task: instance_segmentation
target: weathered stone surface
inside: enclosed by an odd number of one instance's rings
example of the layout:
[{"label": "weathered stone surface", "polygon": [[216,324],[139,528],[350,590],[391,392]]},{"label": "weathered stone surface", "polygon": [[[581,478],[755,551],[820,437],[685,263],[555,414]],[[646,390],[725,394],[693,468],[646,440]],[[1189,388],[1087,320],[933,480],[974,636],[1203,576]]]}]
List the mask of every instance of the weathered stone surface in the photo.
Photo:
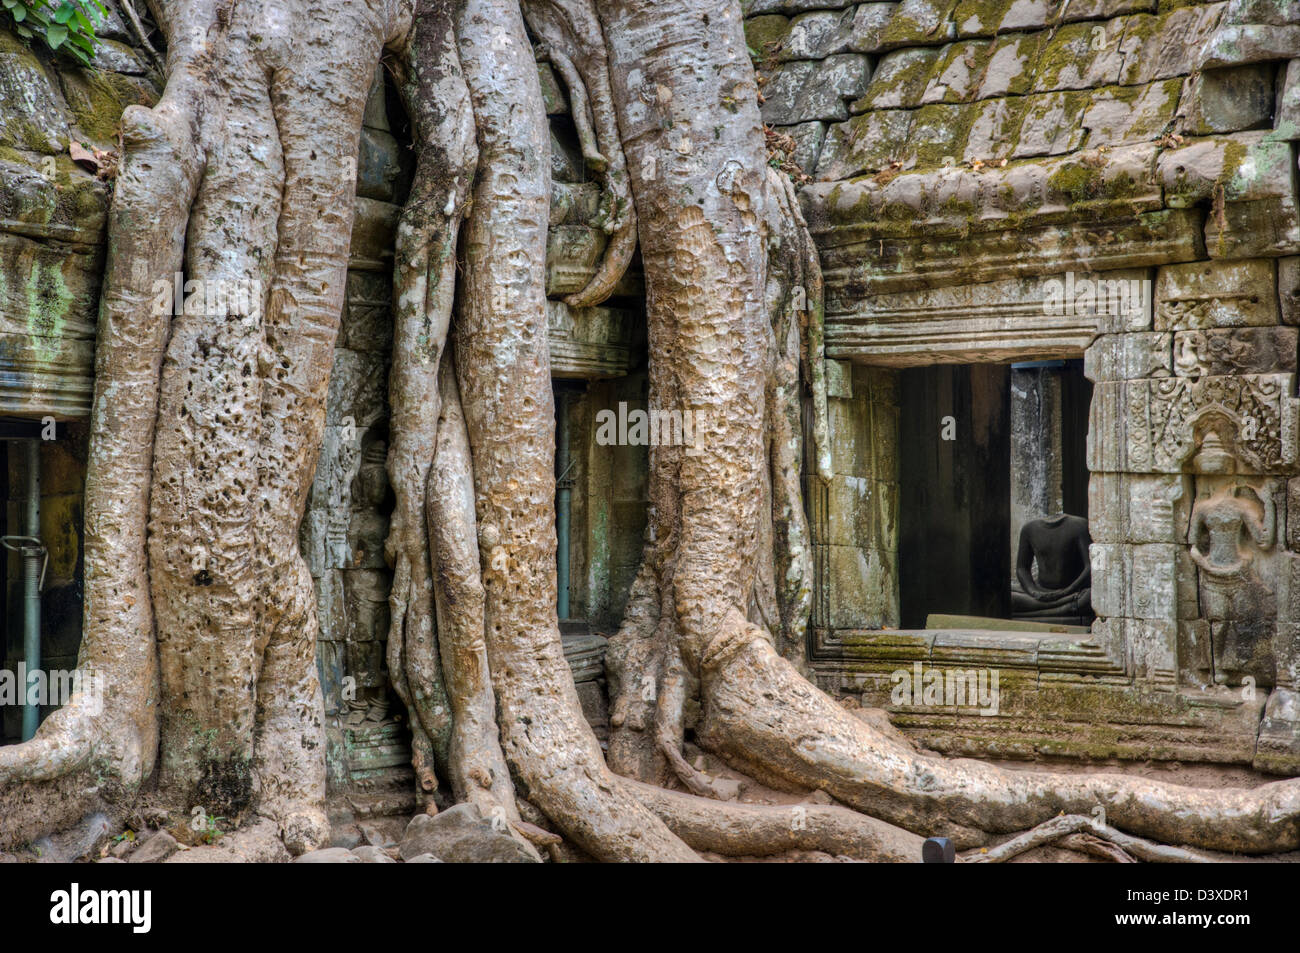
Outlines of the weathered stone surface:
[{"label": "weathered stone surface", "polygon": [[1158,139],[1171,124],[1178,104],[1183,83],[1182,79],[1172,79],[1137,87],[1111,87],[1094,92],[1081,118],[1081,124],[1088,131],[1087,146],[1092,149],[1101,145],[1112,146]]},{"label": "weathered stone surface", "polygon": [[430,853],[423,853],[405,860],[406,863],[444,863],[444,861]]},{"label": "weathered stone surface", "polygon": [[1223,32],[1215,33],[1226,3],[1212,3],[1203,5],[1180,7],[1156,16],[1140,15],[1129,18],[1123,45],[1125,56],[1122,84],[1133,85],[1190,73],[1195,66],[1203,68],[1216,65],[1233,65],[1253,61],[1248,57],[1235,57],[1223,63],[1208,60],[1195,64],[1196,51],[1210,48],[1215,42],[1206,43],[1213,34],[1216,40]]},{"label": "weathered stone surface", "polygon": [[850,8],[841,12],[819,11],[800,15],[791,20],[789,29],[782,41],[780,56],[781,60],[822,59],[832,55],[849,52],[852,36],[854,10]]},{"label": "weathered stone surface", "polygon": [[973,97],[983,76],[989,57],[991,44],[986,41],[968,41],[953,44],[943,50],[931,73],[929,80],[920,100],[921,104],[938,103],[957,103],[967,101]]},{"label": "weathered stone surface", "polygon": [[1293,59],[1281,72],[1278,79],[1278,92],[1274,126],[1276,137],[1294,140],[1300,137],[1300,59]]},{"label": "weathered stone surface", "polygon": [[795,140],[795,149],[791,158],[805,173],[812,174],[816,169],[826,138],[827,123],[817,121],[786,127],[782,127],[781,131]]},{"label": "weathered stone surface", "polygon": [[1227,262],[1202,262],[1164,266],[1158,270],[1155,289],[1154,326],[1157,331],[1178,331],[1222,327],[1275,326],[1279,318],[1277,303],[1271,291],[1275,284],[1273,263],[1269,259]]},{"label": "weathered stone surface", "polygon": [[559,115],[568,113],[569,106],[565,92],[551,64],[538,62],[538,69],[544,104],[548,115]]},{"label": "weathered stone surface", "polygon": [[397,863],[394,859],[378,847],[367,845],[363,845],[352,849],[351,853],[363,863]]},{"label": "weathered stone surface", "polygon": [[909,48],[889,53],[881,59],[863,98],[853,104],[853,112],[878,109],[911,108],[919,105],[928,84],[931,71],[940,56],[940,50],[921,48]]},{"label": "weathered stone surface", "polygon": [[1103,381],[1168,376],[1172,373],[1172,335],[1168,332],[1131,332],[1120,334],[1108,334],[1098,337],[1085,352],[1085,373],[1092,381]]},{"label": "weathered stone surface", "polygon": [[1026,29],[1039,29],[1047,26],[1056,12],[1057,4],[1052,0],[1013,0],[1006,8],[1006,12],[998,26],[998,32],[1005,32]]},{"label": "weathered stone surface", "polygon": [[1287,24],[1256,24],[1226,25],[1217,30],[1201,50],[1199,67],[1208,68],[1292,58],[1300,51],[1300,25],[1292,22]]},{"label": "weathered stone surface", "polygon": [[993,41],[977,94],[979,98],[1023,95],[1029,91],[1033,81],[1033,69],[1037,62],[1041,42],[1037,34],[1012,34],[999,37]]},{"label": "weathered stone surface", "polygon": [[1183,475],[1148,475],[1093,472],[1089,480],[1089,529],[1095,544],[1122,543],[1175,543],[1185,540],[1191,493]]},{"label": "weathered stone surface", "polygon": [[463,802],[433,816],[421,813],[413,818],[404,835],[399,848],[402,857],[407,860],[429,853],[446,863],[527,863],[536,861],[510,834],[496,829],[482,817],[477,808]]},{"label": "weathered stone surface", "polygon": [[1050,33],[1037,60],[1033,86],[1034,91],[1077,90],[1118,84],[1125,65],[1120,39],[1125,27],[1125,20],[1117,19],[1100,23],[1079,23],[1066,25]]},{"label": "weathered stone surface", "polygon": [[1017,143],[1011,154],[1013,158],[1030,158],[1040,156],[1055,156],[1074,151],[1082,145],[1084,137],[1081,121],[1089,99],[1087,92],[1061,91],[1025,96],[1022,111],[1022,120]]},{"label": "weathered stone surface", "polygon": [[1087,20],[1107,19],[1122,15],[1141,12],[1154,12],[1157,7],[1157,0],[1073,0],[1061,12],[1062,21],[1066,23]]},{"label": "weathered stone surface", "polygon": [[1292,325],[1300,324],[1300,257],[1292,256],[1277,259],[1279,301],[1280,305],[1280,318],[1283,323]]},{"label": "weathered stone surface", "polygon": [[871,73],[868,57],[860,54],[841,54],[818,61],[802,61],[786,63],[779,66],[764,89],[766,100],[761,110],[764,121],[776,125],[788,125],[815,120],[842,120],[848,117],[849,111],[845,101],[862,96],[867,90]]},{"label": "weathered stone surface", "polygon": [[1180,331],[1174,335],[1175,372],[1184,376],[1295,372],[1297,363],[1297,329],[1293,327],[1269,327]]},{"label": "weathered stone surface", "polygon": [[180,845],[170,833],[161,830],[156,832],[141,843],[132,853],[129,858],[128,863],[161,863],[180,850]]},{"label": "weathered stone surface", "polygon": [[54,156],[66,151],[69,141],[68,111],[57,82],[34,53],[7,30],[0,30],[0,145]]},{"label": "weathered stone surface", "polygon": [[830,127],[817,166],[818,177],[824,180],[837,180],[851,177],[866,172],[878,172],[889,167],[892,162],[900,160],[912,126],[914,110],[890,110],[871,111]]},{"label": "weathered stone surface", "polygon": [[882,45],[888,47],[941,45],[956,38],[957,34],[956,24],[948,17],[954,5],[950,0],[902,0],[884,30],[881,40]]},{"label": "weathered stone surface", "polygon": [[1143,473],[1180,473],[1198,448],[1197,424],[1203,420],[1219,420],[1236,431],[1234,449],[1237,473],[1291,473],[1297,465],[1297,430],[1300,425],[1300,402],[1293,398],[1294,376],[1287,374],[1188,378],[1179,376],[1148,380],[1099,382],[1095,386],[1090,410],[1088,464],[1091,471]]},{"label": "weathered stone surface", "polygon": [[1183,130],[1190,135],[1207,135],[1268,127],[1274,110],[1273,65],[1267,64],[1206,71],[1188,79],[1180,111],[1184,113]]},{"label": "weathered stone surface", "polygon": [[852,33],[850,47],[854,52],[875,53],[880,51],[885,30],[897,7],[898,3],[863,3],[855,8],[851,29]]},{"label": "weathered stone surface", "polygon": [[1294,688],[1274,688],[1268,700],[1260,727],[1256,757],[1252,765],[1258,770],[1292,777],[1300,771],[1300,696]]},{"label": "weathered stone surface", "polygon": [[340,863],[362,863],[362,858],[353,852],[342,847],[331,847],[304,853],[295,859],[294,863],[307,864]]}]

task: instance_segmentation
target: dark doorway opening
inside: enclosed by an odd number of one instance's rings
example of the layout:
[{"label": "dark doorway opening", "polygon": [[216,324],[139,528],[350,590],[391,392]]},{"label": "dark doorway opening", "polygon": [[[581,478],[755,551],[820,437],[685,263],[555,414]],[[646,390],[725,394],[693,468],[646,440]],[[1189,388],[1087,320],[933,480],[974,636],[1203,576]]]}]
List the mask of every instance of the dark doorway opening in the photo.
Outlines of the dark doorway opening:
[{"label": "dark doorway opening", "polygon": [[[900,374],[899,452],[900,456],[899,563],[900,625],[906,629],[922,629],[932,615],[966,616],[986,620],[1011,620],[1023,610],[1025,601],[1016,575],[1019,537],[1024,526],[1036,520],[1059,521],[1062,516],[1087,518],[1086,440],[1092,386],[1082,373],[1082,361],[1063,360],[1014,365],[941,365],[907,369]],[[1053,621],[1088,625],[1091,610]],[[1078,547],[1077,565],[1087,566],[1087,539]]]}]

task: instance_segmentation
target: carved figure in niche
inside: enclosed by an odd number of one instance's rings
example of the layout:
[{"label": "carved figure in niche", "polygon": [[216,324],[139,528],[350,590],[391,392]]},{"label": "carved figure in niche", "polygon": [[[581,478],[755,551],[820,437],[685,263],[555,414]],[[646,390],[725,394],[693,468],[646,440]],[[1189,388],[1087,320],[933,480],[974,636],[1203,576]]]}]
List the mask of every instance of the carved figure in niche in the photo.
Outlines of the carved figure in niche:
[{"label": "carved figure in niche", "polygon": [[388,591],[389,582],[387,571],[369,568],[382,554],[382,545],[388,529],[391,491],[386,471],[387,446],[384,440],[372,431],[366,434],[362,442],[361,462],[351,487],[350,554],[349,569],[345,570],[347,673],[355,679],[355,697],[346,700],[345,724],[352,729],[384,723],[389,718],[389,700],[383,668],[384,644],[389,622]]},{"label": "carved figure in niche", "polygon": [[[1245,542],[1252,541],[1259,550],[1271,549],[1275,541],[1275,507],[1270,494],[1261,492],[1246,484],[1227,482],[1206,498],[1199,499],[1193,507],[1189,531],[1192,558],[1200,569],[1212,577],[1225,580],[1238,578],[1248,570],[1256,551]],[[1202,538],[1208,542],[1204,550],[1200,548]]]},{"label": "carved figure in niche", "polygon": [[[1077,618],[1089,623],[1092,617],[1091,592],[1090,536],[1087,519],[1058,513],[1051,517],[1029,521],[1021,530],[1017,555],[1016,576],[1022,591],[1012,593],[1013,615],[1017,618]],[[1036,564],[1037,578],[1033,571]]]},{"label": "carved figure in niche", "polygon": [[1276,620],[1276,599],[1267,567],[1260,566],[1261,560],[1276,544],[1276,506],[1269,484],[1260,485],[1236,475],[1237,461],[1216,429],[1207,430],[1192,464],[1197,476],[1197,498],[1190,515],[1188,537],[1191,558],[1199,570],[1199,591],[1202,615],[1211,623],[1214,679],[1218,684],[1235,684],[1248,674],[1262,686],[1274,681],[1273,639]]}]

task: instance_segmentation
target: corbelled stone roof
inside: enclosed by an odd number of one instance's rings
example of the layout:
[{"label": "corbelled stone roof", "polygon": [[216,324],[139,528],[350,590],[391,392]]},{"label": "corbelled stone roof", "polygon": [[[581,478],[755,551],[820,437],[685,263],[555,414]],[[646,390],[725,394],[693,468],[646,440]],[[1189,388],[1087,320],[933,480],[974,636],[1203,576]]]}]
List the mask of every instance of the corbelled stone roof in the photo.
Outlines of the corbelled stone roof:
[{"label": "corbelled stone roof", "polygon": [[1196,259],[1287,255],[1300,251],[1293,142],[1300,132],[1300,0],[1233,0],[1205,3],[1153,0],[931,0],[854,4],[831,0],[750,0],[746,7],[748,41],[765,81],[764,119],[797,142],[794,159],[816,182],[804,189],[805,209],[829,270],[837,270],[837,247],[859,259],[866,242],[878,242],[876,261],[841,282],[830,276],[827,290],[847,297],[932,284],[985,281],[1043,268],[1035,243],[1060,266],[1120,268]]}]

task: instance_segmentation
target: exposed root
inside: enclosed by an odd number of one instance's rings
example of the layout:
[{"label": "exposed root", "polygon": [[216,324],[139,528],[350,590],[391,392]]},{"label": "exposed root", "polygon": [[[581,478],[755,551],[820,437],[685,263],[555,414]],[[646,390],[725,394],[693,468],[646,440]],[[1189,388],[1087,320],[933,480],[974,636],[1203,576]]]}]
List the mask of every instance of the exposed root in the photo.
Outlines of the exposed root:
[{"label": "exposed root", "polygon": [[604,184],[600,209],[594,224],[611,235],[595,274],[584,289],[567,296],[564,301],[571,307],[597,306],[612,294],[631,262],[637,243],[636,216],[631,196],[626,165],[611,88],[607,53],[602,27],[590,0],[524,0],[522,8],[530,29],[541,39],[541,54],[550,59],[569,88],[571,111],[586,164]]},{"label": "exposed root", "polygon": [[801,804],[784,806],[725,803],[671,791],[629,779],[620,781],[693,849],[731,856],[772,856],[794,850],[815,850],[865,861],[919,863],[923,838],[868,816],[834,805]]},{"label": "exposed root", "polygon": [[[1003,862],[1037,847],[1074,837],[1074,843],[1116,860],[1115,848],[1131,863],[1134,858],[1150,862],[1173,863],[1213,863],[1213,859],[1192,851],[1152,842],[1125,834],[1100,822],[1095,818],[1075,814],[1058,816],[993,848],[969,853],[962,856],[961,861],[967,863],[996,863]],[[1108,842],[1115,849],[1099,851],[1087,843],[1081,835],[1086,833],[1092,838]]]},{"label": "exposed root", "polygon": [[1204,790],[1115,775],[1065,775],[1009,770],[977,761],[924,756],[908,750],[847,711],[805,680],[771,649],[769,642],[735,612],[707,650],[702,668],[704,713],[698,743],[745,772],[761,778],[764,772],[796,785],[823,789],[844,804],[918,833],[949,836],[961,847],[980,846],[978,832],[1005,833],[1031,828],[1061,812],[1089,815],[1100,805],[1110,825],[1153,840],[1228,852],[1263,853],[1293,850],[1300,842],[1300,779],[1275,782],[1250,790]]}]

